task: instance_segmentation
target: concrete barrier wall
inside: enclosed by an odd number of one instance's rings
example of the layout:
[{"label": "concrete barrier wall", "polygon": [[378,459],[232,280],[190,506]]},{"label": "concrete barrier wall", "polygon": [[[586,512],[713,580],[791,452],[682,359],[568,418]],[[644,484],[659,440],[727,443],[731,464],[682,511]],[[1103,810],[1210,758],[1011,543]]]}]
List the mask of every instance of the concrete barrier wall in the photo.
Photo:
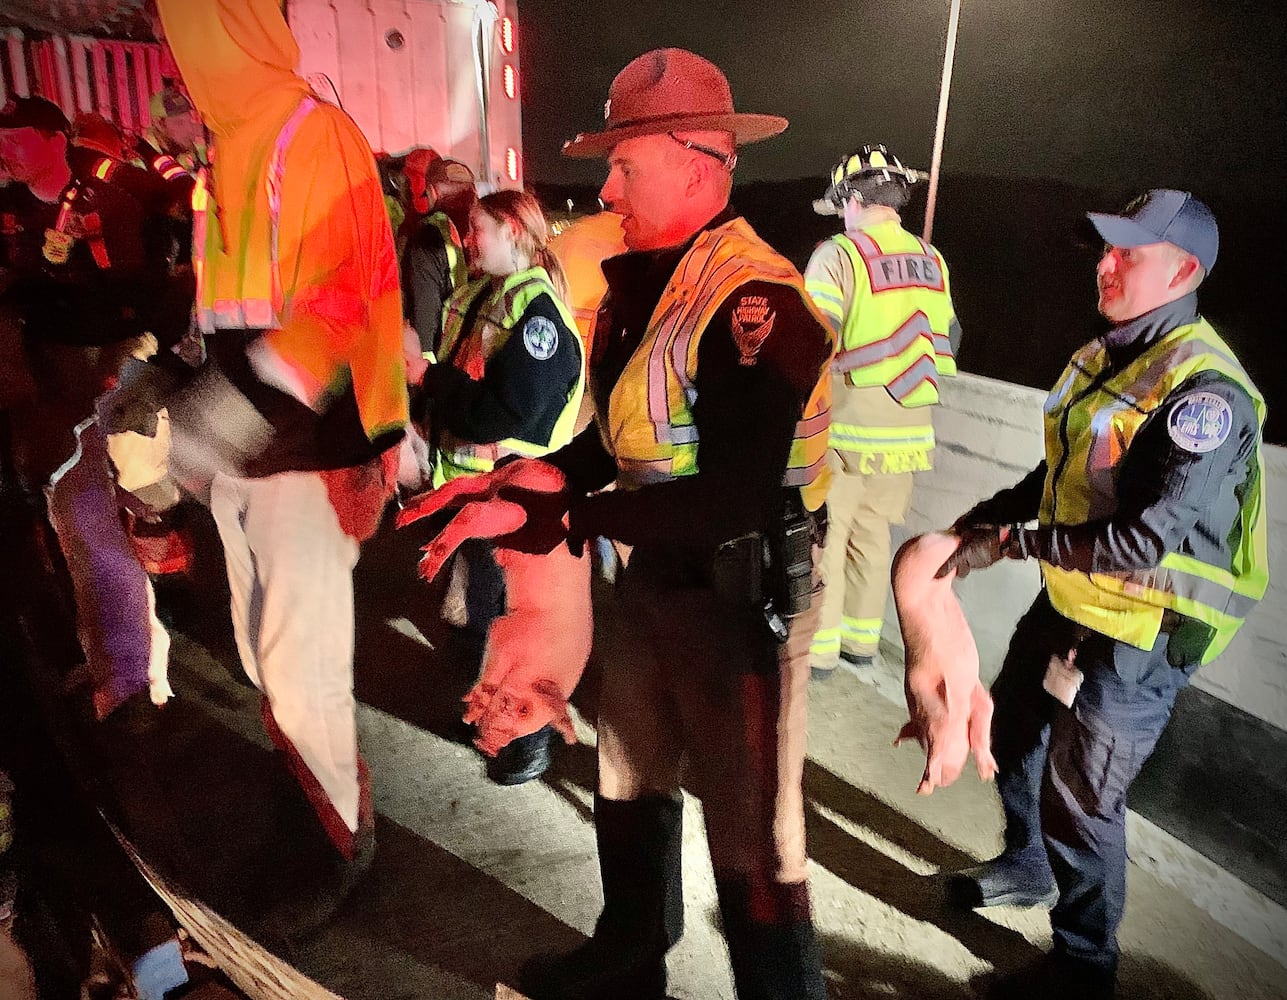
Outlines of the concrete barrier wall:
[{"label": "concrete barrier wall", "polygon": [[[937,448],[932,472],[919,475],[907,524],[894,538],[943,528],[978,500],[1016,482],[1042,459],[1041,412],[1044,392],[968,374],[945,381],[942,406],[935,413]],[[1279,728],[1287,729],[1287,448],[1272,446],[1265,449],[1267,479],[1271,581],[1268,593],[1225,654],[1198,674],[1195,682],[1201,689]],[[1036,594],[1040,580],[1036,563],[1004,563],[959,582],[958,591],[979,647],[982,673],[989,682],[999,668],[1013,626]],[[885,626],[884,641],[902,647],[891,603]]]}]

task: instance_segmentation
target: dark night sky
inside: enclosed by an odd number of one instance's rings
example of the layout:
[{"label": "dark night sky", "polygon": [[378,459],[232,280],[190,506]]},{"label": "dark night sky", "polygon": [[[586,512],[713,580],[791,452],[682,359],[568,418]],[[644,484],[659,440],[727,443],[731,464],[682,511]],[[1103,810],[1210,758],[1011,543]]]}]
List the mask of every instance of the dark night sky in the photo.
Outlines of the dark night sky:
[{"label": "dark night sky", "polygon": [[[944,172],[1051,178],[1099,188],[1175,186],[1232,198],[1248,184],[1282,194],[1287,185],[1287,5],[1271,0],[1178,0],[964,0],[944,159]],[[793,122],[785,136],[748,149],[738,173],[743,180],[820,176],[844,153],[866,141],[883,140],[909,164],[928,169],[950,0],[802,0],[640,0],[594,4],[579,0],[520,0],[526,170],[530,180],[547,183],[594,182],[602,178],[602,166],[565,160],[558,151],[563,139],[599,124],[609,82],[630,57],[663,44],[687,47],[716,61],[729,73],[738,109],[783,114]]]}]

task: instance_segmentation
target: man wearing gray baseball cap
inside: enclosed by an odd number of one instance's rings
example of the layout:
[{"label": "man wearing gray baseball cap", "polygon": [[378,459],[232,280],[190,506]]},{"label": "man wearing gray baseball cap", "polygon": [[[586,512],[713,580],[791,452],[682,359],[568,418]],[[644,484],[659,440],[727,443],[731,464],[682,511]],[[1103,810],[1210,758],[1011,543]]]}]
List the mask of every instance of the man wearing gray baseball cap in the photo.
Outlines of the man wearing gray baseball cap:
[{"label": "man wearing gray baseball cap", "polygon": [[953,896],[965,906],[1052,904],[1053,953],[1036,966],[996,981],[991,996],[1112,998],[1119,955],[1116,934],[1126,899],[1126,794],[1169,720],[1175,697],[1196,671],[1223,651],[1266,589],[1268,576],[1261,442],[1265,401],[1226,343],[1198,312],[1196,290],[1217,261],[1218,227],[1209,207],[1187,192],[1159,188],[1133,201],[1121,214],[1089,214],[1106,245],[1097,270],[1099,311],[1113,326],[1075,354],[1045,405],[1046,460],[1017,485],[973,507],[955,526],[961,545],[938,573],[963,575],[1006,558],[1039,560],[1045,586],[1018,625],[992,692],[995,702],[993,743],[1005,823],[1005,849],[999,857],[954,877]]}]

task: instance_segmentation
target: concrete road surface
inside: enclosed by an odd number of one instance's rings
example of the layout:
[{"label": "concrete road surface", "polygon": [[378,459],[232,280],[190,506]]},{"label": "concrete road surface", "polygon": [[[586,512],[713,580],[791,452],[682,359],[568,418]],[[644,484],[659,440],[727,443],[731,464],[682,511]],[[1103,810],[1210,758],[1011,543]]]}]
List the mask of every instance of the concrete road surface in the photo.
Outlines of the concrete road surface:
[{"label": "concrete road surface", "polygon": [[[362,748],[374,777],[378,848],[373,870],[325,932],[285,950],[300,969],[344,998],[471,1000],[504,995],[521,961],[536,952],[573,947],[590,931],[601,902],[590,812],[595,768],[592,727],[582,723],[580,745],[562,748],[546,779],[511,789],[491,785],[458,720],[460,696],[471,682],[479,650],[436,618],[437,591],[413,579],[416,537],[383,533],[368,545],[358,570],[357,684]],[[811,692],[810,741],[805,786],[814,906],[831,995],[838,998],[970,997],[972,976],[1023,965],[1049,946],[1049,923],[1044,911],[954,912],[945,905],[941,874],[993,854],[1000,847],[1000,813],[994,791],[969,772],[953,787],[922,799],[913,794],[924,761],[917,747],[891,745],[905,715],[886,679],[877,685],[843,672]],[[232,914],[260,912],[282,891],[274,874],[291,863],[294,846],[280,824],[281,780],[259,720],[258,695],[240,676],[217,574],[207,569],[195,590],[162,589],[161,599],[175,617],[173,684],[178,694],[154,739],[159,784],[169,809],[171,860],[201,856],[205,890]],[[1131,866],[1121,974],[1124,997],[1260,1000],[1287,996],[1287,970],[1197,909],[1179,893]],[[686,934],[670,958],[672,996],[702,1000],[733,997],[699,808],[690,798],[685,815]],[[577,699],[584,718],[593,719],[594,665]],[[595,659],[612,656],[611,635],[598,636]]]}]

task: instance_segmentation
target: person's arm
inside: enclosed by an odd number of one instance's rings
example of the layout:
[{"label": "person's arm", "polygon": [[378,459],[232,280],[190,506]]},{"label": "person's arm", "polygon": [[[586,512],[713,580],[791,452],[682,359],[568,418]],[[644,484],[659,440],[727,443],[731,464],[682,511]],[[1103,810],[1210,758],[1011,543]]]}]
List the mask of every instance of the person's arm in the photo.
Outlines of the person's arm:
[{"label": "person's arm", "polygon": [[954,528],[967,528],[979,526],[1022,523],[1035,519],[1038,515],[1048,467],[1044,459],[1018,483],[978,503],[955,521]]},{"label": "person's arm", "polygon": [[[1175,552],[1203,514],[1241,484],[1260,432],[1252,401],[1238,385],[1215,373],[1201,373],[1174,390],[1134,438],[1119,475],[1119,507],[1113,516],[1074,526],[1052,526],[1018,530],[1014,545],[1021,557],[1035,557],[1065,569],[1087,572],[1131,571],[1156,567],[1168,553]],[[1194,398],[1199,392],[1204,396],[1209,416],[1193,435],[1180,420],[1186,408],[1204,403]]]},{"label": "person's arm", "polygon": [[[750,531],[766,529],[781,506],[783,478],[797,422],[830,357],[830,338],[795,290],[776,284],[752,282],[734,291],[716,313],[702,339],[698,354],[693,415],[699,438],[696,474],[658,484],[595,495],[571,507],[571,534],[580,537],[602,535],[630,544],[661,543],[672,545],[714,546]],[[764,337],[756,348],[753,343],[756,333]]]},{"label": "person's arm", "polygon": [[615,460],[604,445],[597,425],[593,422],[564,447],[542,459],[565,473],[570,494],[580,496],[602,489],[615,480],[618,470]]},{"label": "person's arm", "polygon": [[459,439],[484,444],[511,438],[539,445],[547,443],[581,371],[581,347],[576,332],[568,328],[549,295],[541,295],[531,303],[500,350],[487,361],[483,379],[476,381],[457,368],[444,363],[431,366],[423,380],[424,389],[433,401],[434,419]]},{"label": "person's arm", "polygon": [[[959,356],[962,337],[962,328],[952,303],[952,315],[949,321],[947,334],[953,357]],[[936,253],[937,261],[942,273],[944,286],[944,292],[951,304],[950,279],[947,264],[941,253]]]},{"label": "person's arm", "polygon": [[[294,383],[310,385],[319,395],[303,401],[315,407],[334,386],[336,359],[343,359],[356,385],[373,387],[374,395],[356,400],[369,436],[374,440],[402,427],[406,420],[405,369],[402,359],[402,307],[392,235],[370,147],[350,119],[339,110],[323,103],[304,117],[289,147],[284,167],[279,232],[279,257],[284,299],[282,326],[264,337],[281,356],[292,359]],[[402,395],[401,420],[389,410],[387,392]]]},{"label": "person's arm", "polygon": [[845,319],[852,305],[854,286],[854,278],[852,266],[845,251],[833,240],[828,240],[816,246],[804,273],[806,289],[814,304],[827,320],[838,342]]}]

